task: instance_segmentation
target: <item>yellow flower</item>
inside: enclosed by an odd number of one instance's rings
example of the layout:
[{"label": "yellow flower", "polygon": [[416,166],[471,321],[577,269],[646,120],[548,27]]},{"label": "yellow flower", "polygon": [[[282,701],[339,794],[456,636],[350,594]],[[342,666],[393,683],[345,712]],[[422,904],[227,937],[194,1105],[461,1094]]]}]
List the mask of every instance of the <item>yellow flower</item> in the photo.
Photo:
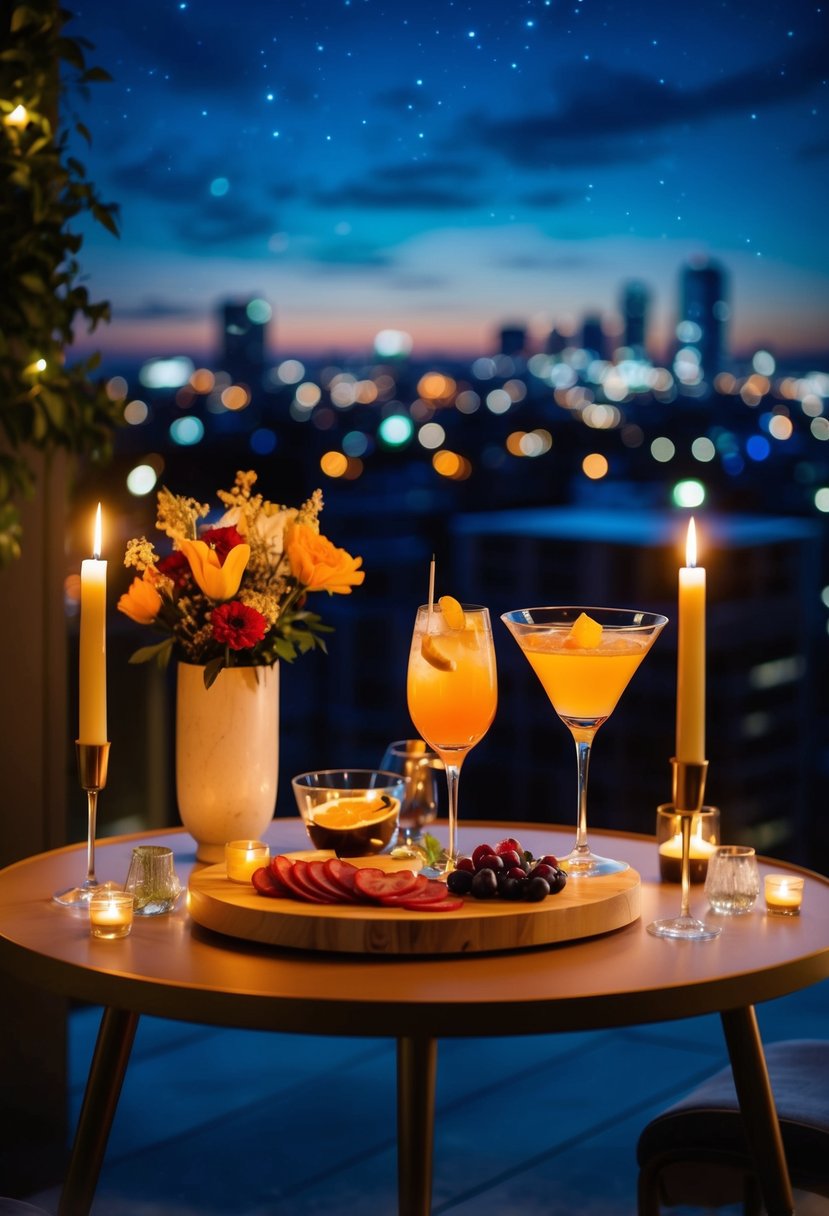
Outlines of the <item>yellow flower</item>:
[{"label": "yellow flower", "polygon": [[295,524],[288,529],[286,549],[292,572],[297,581],[309,590],[325,590],[331,593],[350,594],[352,587],[363,584],[365,573],[358,568],[362,563],[362,557],[354,558],[344,550],[336,547],[309,524]]},{"label": "yellow flower", "polygon": [[160,610],[162,603],[161,597],[153,585],[145,579],[135,578],[126,593],[121,596],[117,605],[118,610],[122,612],[139,624],[149,625],[154,622]]},{"label": "yellow flower", "polygon": [[216,550],[203,541],[180,540],[180,547],[188,562],[194,578],[200,588],[209,598],[222,601],[232,598],[237,592],[246,566],[250,556],[250,546],[246,544],[238,544],[229,551],[223,565]]}]

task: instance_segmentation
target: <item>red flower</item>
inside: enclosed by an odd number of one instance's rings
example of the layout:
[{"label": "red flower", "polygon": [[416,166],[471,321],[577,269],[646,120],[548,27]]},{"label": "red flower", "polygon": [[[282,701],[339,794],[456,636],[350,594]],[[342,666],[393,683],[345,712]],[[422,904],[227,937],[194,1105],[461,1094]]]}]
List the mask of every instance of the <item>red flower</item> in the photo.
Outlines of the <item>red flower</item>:
[{"label": "red flower", "polygon": [[199,539],[215,550],[220,560],[222,566],[230,550],[243,543],[244,539],[234,525],[225,527],[209,528],[200,533]]},{"label": "red flower", "polygon": [[[212,613],[211,620],[213,635],[218,642],[235,650],[251,648],[263,639],[268,627],[265,617],[255,609],[238,601],[231,601],[217,606]],[[231,531],[234,529],[223,529],[220,531]]]},{"label": "red flower", "polygon": [[157,564],[157,568],[160,573],[171,579],[176,587],[181,588],[190,580],[190,566],[182,551],[177,550],[160,560]]}]

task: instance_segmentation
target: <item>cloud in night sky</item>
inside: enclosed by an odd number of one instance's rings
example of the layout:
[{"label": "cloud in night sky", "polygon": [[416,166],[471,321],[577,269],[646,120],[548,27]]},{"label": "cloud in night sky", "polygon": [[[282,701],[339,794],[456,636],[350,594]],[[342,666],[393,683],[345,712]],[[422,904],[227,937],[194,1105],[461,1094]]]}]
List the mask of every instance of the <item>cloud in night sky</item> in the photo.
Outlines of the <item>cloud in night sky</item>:
[{"label": "cloud in night sky", "polygon": [[[572,164],[574,153],[596,164],[617,162],[632,155],[629,137],[741,111],[746,112],[808,94],[826,78],[826,63],[819,47],[812,46],[784,61],[784,65],[765,63],[693,89],[679,88],[669,82],[603,65],[570,65],[558,74],[550,113],[530,112],[506,119],[466,121],[464,128],[467,137],[476,129],[483,146],[501,154],[508,161],[519,166],[544,168],[551,162],[561,165]],[[612,142],[618,139],[629,139],[624,146]],[[648,155],[643,145],[639,155]]]},{"label": "cloud in night sky", "polygon": [[125,320],[173,320],[192,319],[200,316],[200,310],[190,306],[173,303],[167,300],[147,299],[143,302],[129,307],[120,308],[120,317]]},{"label": "cloud in night sky", "polygon": [[467,211],[473,202],[467,190],[461,191],[427,185],[409,186],[395,182],[393,178],[388,181],[379,181],[375,183],[356,181],[342,185],[333,190],[314,194],[314,201],[320,205],[340,208],[350,206],[388,210],[447,211]]}]

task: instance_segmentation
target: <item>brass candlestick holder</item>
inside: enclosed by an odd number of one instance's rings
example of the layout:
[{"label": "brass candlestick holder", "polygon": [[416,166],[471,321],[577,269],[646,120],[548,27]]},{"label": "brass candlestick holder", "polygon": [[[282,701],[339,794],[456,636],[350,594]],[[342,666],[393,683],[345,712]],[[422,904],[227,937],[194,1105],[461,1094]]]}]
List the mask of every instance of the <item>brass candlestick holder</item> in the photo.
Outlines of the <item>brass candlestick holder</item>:
[{"label": "brass candlestick holder", "polygon": [[686,762],[673,757],[672,761],[673,810],[680,820],[681,842],[681,903],[679,917],[656,920],[647,926],[648,932],[656,936],[677,939],[700,941],[713,939],[721,933],[721,927],[707,925],[690,914],[690,841],[693,816],[700,813],[703,804],[708,762]]},{"label": "brass candlestick holder", "polygon": [[110,743],[88,744],[75,741],[80,785],[87,792],[88,808],[87,871],[85,881],[79,886],[55,893],[53,897],[54,902],[66,907],[86,910],[92,894],[114,884],[98,882],[95,872],[95,842],[98,793],[106,786]]}]

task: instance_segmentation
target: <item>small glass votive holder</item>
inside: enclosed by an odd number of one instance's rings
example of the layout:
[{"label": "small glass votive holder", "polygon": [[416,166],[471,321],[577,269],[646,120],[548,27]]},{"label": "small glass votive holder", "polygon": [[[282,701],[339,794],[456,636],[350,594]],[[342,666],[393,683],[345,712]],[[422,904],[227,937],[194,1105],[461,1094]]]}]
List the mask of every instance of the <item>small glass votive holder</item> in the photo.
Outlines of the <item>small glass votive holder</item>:
[{"label": "small glass votive holder", "polygon": [[132,929],[134,910],[134,897],[132,893],[119,890],[108,890],[93,893],[89,901],[90,932],[93,937],[108,940],[120,939],[127,936]]},{"label": "small glass votive holder", "polygon": [[792,917],[800,915],[804,888],[804,878],[790,875],[774,875],[770,874],[765,876],[764,883],[765,904],[767,915]]},{"label": "small glass votive holder", "polygon": [[705,887],[705,893],[712,910],[722,915],[741,915],[751,911],[759,893],[759,874],[755,850],[748,846],[723,845],[716,849],[709,861]]},{"label": "small glass votive holder", "polygon": [[[691,883],[703,883],[706,878],[709,861],[720,841],[720,812],[717,807],[703,806],[700,811],[693,814],[691,822],[689,861],[689,875]],[[656,831],[660,876],[660,881],[679,883],[681,879],[681,859],[682,853],[681,816],[672,804],[662,804],[657,809]]]},{"label": "small glass votive holder", "polygon": [[162,915],[173,910],[181,893],[181,884],[174,870],[173,850],[165,846],[142,845],[134,847],[124,890],[133,894],[135,902],[135,915],[140,916]]},{"label": "small glass votive holder", "polygon": [[230,880],[241,883],[249,883],[254,872],[258,869],[268,865],[270,858],[270,852],[267,844],[257,840],[239,840],[226,843],[225,848],[226,876]]}]

